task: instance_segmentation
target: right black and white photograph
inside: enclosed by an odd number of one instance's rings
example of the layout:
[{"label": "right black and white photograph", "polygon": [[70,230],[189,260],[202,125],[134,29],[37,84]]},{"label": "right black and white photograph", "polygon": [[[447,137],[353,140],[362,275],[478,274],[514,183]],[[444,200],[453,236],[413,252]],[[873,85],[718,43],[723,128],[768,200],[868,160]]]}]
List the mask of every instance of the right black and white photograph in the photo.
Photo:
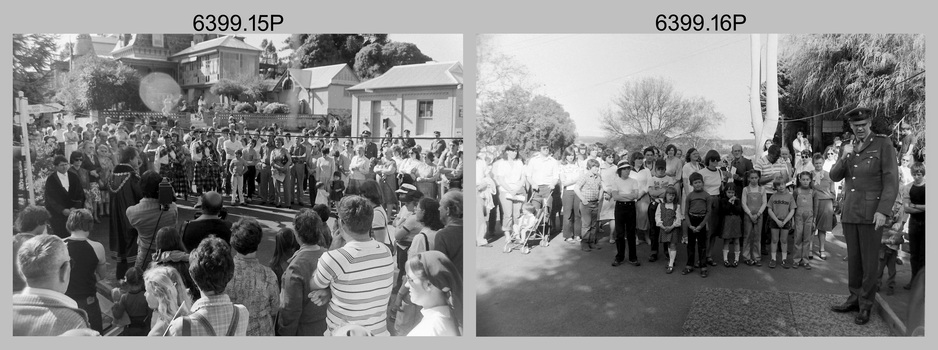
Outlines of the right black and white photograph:
[{"label": "right black and white photograph", "polygon": [[925,38],[923,34],[485,34],[477,36],[476,135],[476,335],[481,336],[656,336],[677,337],[872,336],[924,336],[925,288]]}]

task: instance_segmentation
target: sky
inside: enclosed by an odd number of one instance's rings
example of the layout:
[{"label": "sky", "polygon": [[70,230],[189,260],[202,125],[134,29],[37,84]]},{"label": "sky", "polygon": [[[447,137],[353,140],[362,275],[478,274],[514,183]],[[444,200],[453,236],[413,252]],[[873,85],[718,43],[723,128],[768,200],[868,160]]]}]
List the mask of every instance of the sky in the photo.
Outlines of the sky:
[{"label": "sky", "polygon": [[526,66],[530,81],[538,85],[534,93],[547,96],[559,102],[573,119],[579,136],[605,136],[600,126],[600,113],[611,106],[613,97],[620,91],[624,82],[650,77],[662,77],[672,82],[676,91],[687,97],[702,97],[713,101],[717,111],[725,116],[725,123],[715,131],[715,137],[725,139],[752,138],[749,104],[750,66],[750,40],[748,34],[549,34],[497,34],[494,41],[496,49]]},{"label": "sky", "polygon": [[[436,61],[441,62],[458,61],[463,63],[463,45],[462,34],[389,34],[389,39],[393,41],[404,42],[409,42],[415,44],[422,52]],[[245,42],[259,48],[261,42],[265,39],[273,41],[278,48],[285,46],[284,41],[291,34],[247,34],[237,33],[241,36],[245,36]],[[76,34],[61,34],[59,40],[60,48],[71,39],[73,42]],[[282,56],[288,53],[277,53]]]}]

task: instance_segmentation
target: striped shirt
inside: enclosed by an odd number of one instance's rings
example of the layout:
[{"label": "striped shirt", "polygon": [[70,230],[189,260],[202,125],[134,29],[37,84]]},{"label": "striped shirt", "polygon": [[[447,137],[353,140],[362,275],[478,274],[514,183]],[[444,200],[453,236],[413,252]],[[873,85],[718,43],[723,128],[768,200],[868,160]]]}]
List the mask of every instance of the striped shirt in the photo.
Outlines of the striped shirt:
[{"label": "striped shirt", "polygon": [[362,326],[375,335],[389,335],[386,322],[388,305],[393,286],[394,260],[389,249],[383,244],[372,240],[365,242],[349,242],[343,247],[323,254],[318,263],[317,269],[312,278],[311,285],[313,289],[321,289],[330,288],[331,298],[327,312],[327,322],[330,332],[346,324],[352,323]]},{"label": "striped shirt", "polygon": [[[768,176],[775,176],[778,174],[782,174],[782,178],[784,182],[787,182],[791,175],[784,160],[780,158],[774,163],[770,163],[767,158],[764,156],[754,163],[754,170],[759,170],[763,177]],[[763,186],[766,192],[767,193],[771,194],[775,192],[772,181]]]}]

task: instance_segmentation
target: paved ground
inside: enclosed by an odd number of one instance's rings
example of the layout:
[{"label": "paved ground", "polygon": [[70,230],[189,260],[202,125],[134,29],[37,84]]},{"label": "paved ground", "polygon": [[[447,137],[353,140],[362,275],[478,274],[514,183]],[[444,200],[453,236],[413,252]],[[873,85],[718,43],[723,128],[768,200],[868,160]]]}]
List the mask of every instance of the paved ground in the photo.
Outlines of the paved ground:
[{"label": "paved ground", "polygon": [[[736,268],[723,268],[721,254],[717,257],[718,266],[711,268],[709,277],[701,278],[698,273],[681,276],[679,267],[673,274],[665,274],[666,262],[662,260],[652,263],[647,262],[649,245],[640,245],[637,250],[642,266],[623,265],[616,267],[609,266],[615,254],[615,246],[608,243],[608,237],[600,241],[601,250],[589,252],[579,251],[579,245],[564,243],[561,237],[554,237],[549,247],[536,246],[528,256],[516,250],[508,254],[502,252],[504,237],[494,241],[491,248],[477,248],[477,334],[481,336],[680,336],[685,334],[683,326],[690,317],[696,296],[703,290],[716,288],[761,292],[836,295],[829,300],[844,300],[847,295],[846,262],[842,260],[846,250],[838,229],[828,239],[827,249],[830,256],[826,261],[812,260],[813,270],[768,268],[766,259],[761,268],[742,265]],[[898,268],[897,285],[901,286],[909,281],[911,274],[907,264]],[[687,254],[680,248],[675,266],[683,266]],[[908,298],[909,292],[899,288],[894,298]],[[820,308],[814,311],[826,318],[831,312]],[[768,319],[763,318],[764,327],[772,327]],[[832,331],[829,335],[846,334]]]}]

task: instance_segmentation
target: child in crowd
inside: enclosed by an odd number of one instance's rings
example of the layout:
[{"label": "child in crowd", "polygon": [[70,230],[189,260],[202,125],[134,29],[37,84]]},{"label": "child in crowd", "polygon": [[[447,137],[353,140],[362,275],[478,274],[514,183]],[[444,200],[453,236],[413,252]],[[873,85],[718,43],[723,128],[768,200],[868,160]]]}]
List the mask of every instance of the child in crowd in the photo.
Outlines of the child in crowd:
[{"label": "child in crowd", "polygon": [[790,268],[787,258],[787,245],[788,235],[792,225],[791,221],[795,213],[797,205],[792,195],[789,191],[782,177],[778,176],[773,181],[773,185],[776,192],[771,198],[768,213],[771,220],[770,225],[771,236],[769,268],[773,268],[777,265],[776,260],[776,253],[779,243],[781,244],[781,249],[782,267],[786,269]]},{"label": "child in crowd", "polygon": [[[824,244],[826,240],[827,233],[833,231],[834,213],[834,198],[835,184],[830,178],[828,171],[823,170],[824,158],[821,154],[816,154],[813,161],[815,170],[814,175],[814,188],[817,198],[815,224],[818,249],[818,257],[822,260],[826,260],[826,257]],[[809,254],[813,254],[813,247],[809,247]]]},{"label": "child in crowd", "polygon": [[232,195],[232,205],[235,206],[245,204],[245,198],[243,184],[244,184],[243,177],[247,170],[244,160],[242,159],[243,151],[240,149],[235,152],[235,158],[230,162],[229,171],[231,173]]},{"label": "child in crowd", "polygon": [[664,244],[665,249],[668,253],[668,258],[669,262],[666,271],[667,275],[673,273],[673,268],[677,253],[677,247],[681,241],[682,235],[679,229],[682,225],[684,213],[682,212],[677,191],[673,186],[668,186],[665,190],[664,200],[658,205],[655,214],[655,221],[659,230],[660,239]]},{"label": "child in crowd", "polygon": [[341,179],[341,173],[337,170],[333,175],[331,190],[329,197],[330,201],[330,206],[334,207],[336,203],[344,197],[345,185]]},{"label": "child in crowd", "polygon": [[757,170],[750,170],[746,175],[749,185],[743,188],[741,197],[742,201],[742,208],[745,214],[743,218],[743,242],[741,256],[745,259],[748,266],[753,266],[762,267],[761,258],[762,223],[763,213],[767,207],[767,197],[763,186],[759,185],[759,181],[761,177],[761,172]]},{"label": "child in crowd", "polygon": [[[695,267],[699,266],[701,269],[700,274],[702,278],[706,278],[708,274],[708,270],[706,261],[707,241],[707,225],[710,215],[717,215],[711,212],[711,208],[713,199],[704,189],[704,184],[702,175],[696,172],[689,176],[689,181],[693,189],[685,198],[685,214],[687,227],[684,241],[688,241],[687,248],[687,254],[688,256],[685,268],[682,272],[683,276],[692,272]],[[695,248],[697,255],[697,260],[695,260]]]},{"label": "child in crowd", "polygon": [[[917,162],[910,166],[910,171],[913,178],[913,183],[900,191],[902,198],[904,212],[908,214],[908,235],[912,275],[913,280],[925,265],[925,167],[923,163]],[[911,289],[911,281],[902,288],[907,290]]]},{"label": "child in crowd", "polygon": [[[895,291],[896,261],[897,261],[899,246],[904,241],[902,235],[902,227],[904,223],[896,218],[902,214],[895,210],[894,216],[887,220],[886,225],[883,229],[879,257],[880,263],[877,284],[881,284],[884,270],[888,270],[888,275],[886,285],[886,295],[893,295]],[[894,209],[900,209],[898,206]]]},{"label": "child in crowd", "polygon": [[667,162],[663,159],[657,159],[654,163],[654,167],[652,170],[652,175],[648,180],[648,193],[651,198],[651,202],[648,211],[649,222],[652,224],[649,227],[649,233],[652,243],[650,260],[648,261],[653,262],[657,260],[659,241],[665,243],[665,250],[666,258],[670,259],[670,253],[667,246],[670,241],[661,238],[658,226],[656,224],[656,212],[659,205],[665,201],[666,194],[666,190],[674,184],[673,178],[666,175]]},{"label": "child in crowd", "polygon": [[121,320],[126,316],[129,321],[124,321],[125,328],[119,336],[146,336],[150,331],[150,323],[152,312],[148,305],[145,294],[143,271],[137,267],[132,267],[126,271],[124,279],[120,281],[120,288],[112,288],[112,298],[115,302],[111,308],[112,315],[115,320]]},{"label": "child in crowd", "polygon": [[[740,240],[742,236],[742,217],[743,212],[741,202],[736,196],[734,185],[729,185],[720,199],[719,212],[723,220],[723,227],[721,237],[723,240],[723,259],[725,267],[737,267],[741,257]],[[736,254],[731,260],[729,256],[731,245],[734,249]]]},{"label": "child in crowd", "polygon": [[811,270],[811,266],[805,259],[805,255],[810,253],[809,243],[815,226],[816,208],[818,208],[818,197],[817,192],[813,188],[813,172],[805,171],[798,175],[798,186],[794,194],[796,201],[796,209],[794,219],[794,250],[792,259],[794,268],[802,266],[807,270]]},{"label": "child in crowd", "polygon": [[514,239],[524,239],[527,235],[522,236],[523,233],[533,231],[537,229],[537,218],[535,214],[536,208],[532,203],[528,202],[522,206],[522,215],[519,219],[518,223],[514,225],[514,229],[512,233]]},{"label": "child in crowd", "polygon": [[316,199],[315,200],[314,205],[318,204],[329,205],[330,200],[329,199],[329,193],[326,192],[325,187],[323,182],[317,182],[316,185],[315,191],[317,191]]}]

